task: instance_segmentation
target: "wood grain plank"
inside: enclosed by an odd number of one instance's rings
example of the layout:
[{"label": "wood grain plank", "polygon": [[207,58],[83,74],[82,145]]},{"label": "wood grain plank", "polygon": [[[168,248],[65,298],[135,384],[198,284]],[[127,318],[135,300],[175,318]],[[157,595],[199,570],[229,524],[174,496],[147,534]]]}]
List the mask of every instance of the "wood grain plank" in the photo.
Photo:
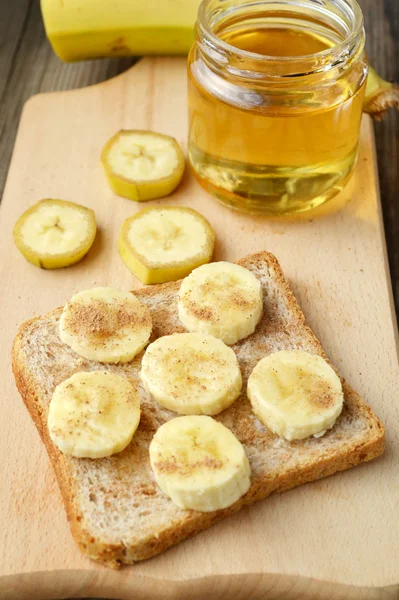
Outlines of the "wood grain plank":
[{"label": "wood grain plank", "polygon": [[30,15],[32,0],[18,0],[20,1],[9,3],[3,3],[1,7],[0,30],[0,49],[1,53],[0,68],[0,91],[2,95],[8,84],[9,77],[12,72],[15,59],[25,32]]},{"label": "wood grain plank", "polygon": [[149,577],[133,576],[129,582],[120,580],[117,573],[98,574],[94,576],[86,572],[76,573],[72,572],[67,576],[63,573],[56,572],[21,576],[16,584],[10,586],[2,600],[57,600],[68,596],[75,599],[82,589],[95,592],[99,590],[109,599],[122,600],[200,600],[208,599],[217,600],[398,600],[399,586],[391,586],[385,589],[371,589],[337,585],[331,586],[319,581],[305,578],[283,577],[277,574],[267,575],[262,574],[233,576],[216,575],[187,582],[174,582],[158,581]]}]

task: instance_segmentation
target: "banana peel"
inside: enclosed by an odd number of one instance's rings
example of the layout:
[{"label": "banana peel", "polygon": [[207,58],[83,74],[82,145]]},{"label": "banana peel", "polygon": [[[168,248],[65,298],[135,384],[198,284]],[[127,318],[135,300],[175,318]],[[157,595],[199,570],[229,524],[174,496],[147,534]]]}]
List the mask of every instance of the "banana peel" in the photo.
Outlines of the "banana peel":
[{"label": "banana peel", "polygon": [[[194,27],[200,0],[113,0],[111,8],[107,0],[41,0],[41,8],[47,36],[55,52],[61,60],[68,62],[105,57],[155,55],[186,55],[194,40]],[[379,121],[390,107],[399,109],[399,87],[384,80],[370,67],[363,110]]]},{"label": "banana peel", "polygon": [[105,57],[113,57],[154,54],[182,55],[187,54],[194,39],[193,28],[196,18],[200,0],[115,0],[111,3],[106,0],[41,0],[41,8],[46,34],[57,56],[64,61],[68,62]]}]

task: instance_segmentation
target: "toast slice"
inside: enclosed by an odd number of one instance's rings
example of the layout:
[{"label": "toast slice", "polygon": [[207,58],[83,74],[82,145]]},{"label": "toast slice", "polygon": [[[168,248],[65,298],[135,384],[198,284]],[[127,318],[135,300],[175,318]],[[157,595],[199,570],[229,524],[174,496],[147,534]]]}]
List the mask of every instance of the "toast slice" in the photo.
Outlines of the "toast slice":
[{"label": "toast slice", "polygon": [[[152,557],[187,537],[202,530],[244,506],[299,485],[349,468],[380,455],[384,448],[384,428],[370,408],[344,380],[345,407],[334,427],[322,437],[289,442],[269,432],[255,417],[245,393],[247,378],[258,361],[271,352],[287,349],[300,349],[326,357],[321,345],[307,325],[275,257],[266,251],[243,258],[238,264],[251,270],[261,282],[264,296],[264,314],[254,334],[234,345],[243,376],[243,393],[232,406],[215,418],[232,430],[245,447],[252,469],[251,487],[245,496],[228,508],[211,513],[203,513],[179,509],[156,485],[151,469],[148,450],[153,434],[162,423],[177,415],[160,407],[144,390],[138,378],[142,353],[130,363],[122,365],[104,365],[81,358],[62,343],[57,330],[62,309],[56,309],[45,316],[26,322],[21,328],[15,340],[13,350],[13,370],[18,389],[46,447],[58,479],[74,538],[86,555],[111,567],[116,567]],[[55,386],[76,372],[96,370],[100,368],[126,375],[137,383],[141,398],[142,415],[139,427],[129,446],[121,453],[102,459],[79,459],[63,455],[49,438],[47,426],[48,407]],[[149,307],[154,322],[152,340],[163,335],[185,331],[177,316],[177,294],[180,283],[174,282],[136,291],[137,296]]]}]

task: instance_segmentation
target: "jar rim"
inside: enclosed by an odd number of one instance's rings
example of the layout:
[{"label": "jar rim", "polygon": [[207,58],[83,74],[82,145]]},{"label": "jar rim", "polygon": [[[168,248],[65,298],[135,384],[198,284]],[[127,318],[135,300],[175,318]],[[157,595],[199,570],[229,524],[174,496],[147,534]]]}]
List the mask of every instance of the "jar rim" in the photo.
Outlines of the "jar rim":
[{"label": "jar rim", "polygon": [[[356,0],[331,0],[344,5],[353,11],[354,25],[342,41],[326,49],[316,52],[308,54],[291,56],[285,56],[267,55],[249,51],[237,47],[230,44],[218,36],[213,30],[206,16],[206,11],[209,6],[214,0],[202,0],[198,10],[197,29],[198,25],[211,43],[220,50],[230,54],[233,54],[241,58],[264,63],[273,62],[279,62],[287,64],[298,62],[303,62],[316,59],[322,61],[333,54],[337,56],[345,52],[347,48],[354,44],[363,30],[364,22],[363,13],[360,6]],[[248,4],[255,4],[256,2],[247,0]],[[302,4],[301,0],[296,0],[296,4]],[[258,0],[259,3],[265,0]],[[288,4],[287,0],[283,4]]]}]

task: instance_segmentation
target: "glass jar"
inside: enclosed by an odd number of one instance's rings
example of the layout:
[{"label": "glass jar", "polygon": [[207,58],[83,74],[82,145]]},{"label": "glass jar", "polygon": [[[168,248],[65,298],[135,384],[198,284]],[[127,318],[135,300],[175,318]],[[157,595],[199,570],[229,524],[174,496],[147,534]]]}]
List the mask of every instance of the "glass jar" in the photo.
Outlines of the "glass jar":
[{"label": "glass jar", "polygon": [[196,39],[188,59],[189,141],[189,160],[194,173],[203,187],[227,205],[242,211],[270,215],[279,215],[307,211],[329,200],[343,188],[349,177],[356,161],[363,102],[368,69],[364,48],[365,37],[362,12],[356,0],[203,0],[199,10],[196,28]]}]

